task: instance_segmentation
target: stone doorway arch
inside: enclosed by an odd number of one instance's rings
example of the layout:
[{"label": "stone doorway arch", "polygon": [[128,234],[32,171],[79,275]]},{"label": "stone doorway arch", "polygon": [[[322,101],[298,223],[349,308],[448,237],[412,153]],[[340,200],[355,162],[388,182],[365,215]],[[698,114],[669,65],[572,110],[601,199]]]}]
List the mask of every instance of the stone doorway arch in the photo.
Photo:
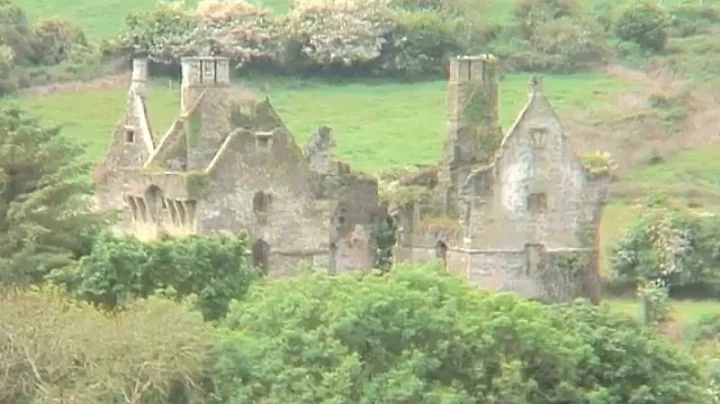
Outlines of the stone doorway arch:
[{"label": "stone doorway arch", "polygon": [[252,263],[253,267],[261,268],[266,271],[269,269],[270,245],[266,241],[262,239],[257,239],[252,245],[251,249],[251,253]]},{"label": "stone doorway arch", "polygon": [[448,247],[446,243],[442,240],[437,240],[435,248],[435,252],[436,258],[440,259],[442,262],[444,267],[447,268],[447,257]]}]

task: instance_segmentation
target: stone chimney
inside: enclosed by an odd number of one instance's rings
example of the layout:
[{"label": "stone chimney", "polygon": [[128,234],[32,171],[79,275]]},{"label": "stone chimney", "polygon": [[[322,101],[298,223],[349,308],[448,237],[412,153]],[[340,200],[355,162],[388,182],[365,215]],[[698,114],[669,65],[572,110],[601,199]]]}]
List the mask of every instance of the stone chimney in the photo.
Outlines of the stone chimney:
[{"label": "stone chimney", "polygon": [[182,69],[182,81],[181,108],[183,112],[186,112],[192,107],[199,97],[206,89],[217,88],[226,88],[230,86],[230,76],[229,59],[225,57],[210,56],[204,57],[195,56],[193,57],[185,57],[181,59]]},{"label": "stone chimney", "polygon": [[133,58],[132,76],[131,81],[131,86],[130,90],[135,93],[144,97],[146,96],[146,84],[148,77],[148,59],[144,57]]},{"label": "stone chimney", "polygon": [[531,97],[535,95],[538,95],[543,93],[543,77],[532,75],[529,81],[529,92]]},{"label": "stone chimney", "polygon": [[451,59],[448,87],[447,134],[449,148],[446,152],[446,162],[453,166],[460,166],[473,164],[483,157],[479,155],[480,140],[485,130],[495,130],[498,125],[498,96],[497,59],[491,55],[482,55],[478,56],[464,56]]}]

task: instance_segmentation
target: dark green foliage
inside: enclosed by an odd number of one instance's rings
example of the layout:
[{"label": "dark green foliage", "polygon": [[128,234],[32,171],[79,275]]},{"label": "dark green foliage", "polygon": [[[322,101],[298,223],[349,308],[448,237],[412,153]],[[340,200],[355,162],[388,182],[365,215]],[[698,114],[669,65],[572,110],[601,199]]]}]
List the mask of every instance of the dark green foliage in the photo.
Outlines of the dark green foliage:
[{"label": "dark green foliage", "polygon": [[668,342],[629,319],[585,303],[554,307],[528,302],[508,294],[486,294],[445,273],[441,268],[399,268],[384,276],[339,276],[310,275],[300,278],[270,282],[254,289],[244,302],[233,305],[220,334],[221,349],[214,379],[218,400],[225,403],[287,403],[349,402],[358,403],[536,403],[702,403],[696,365]]},{"label": "dark green foliage", "polygon": [[5,45],[12,49],[13,53],[13,62],[19,64],[26,64],[34,59],[33,46],[30,27],[25,13],[23,9],[9,0],[0,0],[0,46]]},{"label": "dark green foliage", "polygon": [[72,260],[87,250],[87,245],[103,225],[102,217],[91,212],[91,202],[92,187],[89,181],[89,166],[78,162],[83,153],[83,149],[62,137],[59,128],[45,128],[34,118],[26,116],[22,111],[10,108],[0,108],[0,283],[26,284],[39,282],[51,270],[70,264]]},{"label": "dark green foliage", "polygon": [[193,46],[197,36],[197,22],[193,15],[178,4],[159,4],[147,12],[130,13],[126,18],[126,29],[119,39],[119,43],[130,52],[146,52],[153,61],[159,63],[177,63],[181,57],[193,54]]},{"label": "dark green foliage", "polygon": [[574,0],[523,0],[516,6],[514,14],[519,27],[518,32],[507,30],[491,47],[499,46],[496,52],[500,57],[511,61],[516,68],[525,70],[559,72],[564,73],[587,69],[602,64],[609,54],[602,26],[595,20],[589,17],[582,4]]},{"label": "dark green foliage", "polygon": [[375,268],[376,268],[386,271],[391,269],[393,262],[393,249],[396,243],[395,228],[390,217],[385,217],[378,221],[378,225],[376,233],[376,259]]},{"label": "dark green foliage", "polygon": [[50,82],[74,80],[96,76],[112,69],[112,66],[106,66],[100,56],[88,42],[82,30],[67,20],[55,18],[37,20],[31,27],[22,8],[7,0],[0,0],[0,97],[4,95],[29,86],[45,84]]},{"label": "dark green foliage", "polygon": [[586,403],[700,403],[705,401],[701,377],[697,366],[688,352],[680,350],[650,328],[645,328],[630,318],[619,315],[607,306],[596,307],[582,303],[574,303],[558,307],[554,315],[557,325],[581,339],[585,349],[577,367],[577,384],[583,386],[595,386],[594,390],[587,396]]},{"label": "dark green foliage", "polygon": [[669,16],[666,10],[660,5],[655,2],[647,0],[642,0],[628,6],[620,15],[616,21],[614,30],[617,37],[624,41],[634,42],[646,49],[654,51],[660,51],[664,50],[668,39],[668,34],[667,30],[669,21]]},{"label": "dark green foliage", "polygon": [[616,279],[647,279],[652,280],[661,279],[667,282],[670,287],[698,284],[707,284],[716,289],[720,278],[720,220],[713,216],[704,217],[688,212],[657,207],[648,207],[644,215],[632,225],[626,234],[614,248],[613,257],[613,272]]},{"label": "dark green foliage", "polygon": [[39,63],[50,65],[55,65],[68,61],[82,53],[88,51],[89,44],[85,35],[81,28],[69,21],[56,18],[38,20],[33,27],[34,44],[36,59]]},{"label": "dark green foliage", "polygon": [[461,41],[461,24],[459,20],[437,12],[429,11],[406,12],[398,11],[395,16],[397,24],[395,36],[399,38],[392,60],[392,69],[402,71],[410,75],[429,73],[444,73],[448,58],[461,52],[463,48]]},{"label": "dark green foliage", "polygon": [[105,235],[94,246],[90,255],[82,258],[76,265],[52,275],[54,279],[67,285],[75,294],[96,303],[112,307],[136,297],[145,297],[162,290],[181,297],[193,294],[197,296],[197,305],[207,320],[223,317],[231,299],[244,297],[255,274],[246,263],[247,241],[246,237],[196,236],[179,239],[167,238],[156,242],[144,243],[132,238],[123,239]]}]

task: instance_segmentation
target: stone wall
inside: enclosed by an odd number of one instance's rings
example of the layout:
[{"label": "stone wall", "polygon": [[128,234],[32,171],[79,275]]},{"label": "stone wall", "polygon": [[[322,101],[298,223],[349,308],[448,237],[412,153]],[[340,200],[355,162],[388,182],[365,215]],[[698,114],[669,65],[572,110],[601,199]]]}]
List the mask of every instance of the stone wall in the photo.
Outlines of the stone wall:
[{"label": "stone wall", "polygon": [[469,181],[473,183],[469,200],[472,204],[468,220],[468,235],[472,240],[472,247],[482,249],[523,249],[526,244],[541,244],[550,249],[583,247],[579,234],[593,226],[593,212],[595,201],[586,199],[588,195],[588,184],[583,167],[568,145],[562,127],[542,94],[535,94],[503,144],[499,157],[491,171],[479,173]]}]

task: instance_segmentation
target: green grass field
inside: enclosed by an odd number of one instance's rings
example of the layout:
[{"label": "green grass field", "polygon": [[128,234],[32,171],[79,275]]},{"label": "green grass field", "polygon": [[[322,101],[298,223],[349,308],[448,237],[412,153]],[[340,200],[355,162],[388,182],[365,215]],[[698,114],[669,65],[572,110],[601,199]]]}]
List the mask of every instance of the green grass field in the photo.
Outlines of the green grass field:
[{"label": "green grass field", "polygon": [[[683,328],[687,327],[695,323],[704,315],[712,314],[720,312],[720,301],[672,301],[672,308],[673,316]],[[615,299],[611,299],[606,301],[612,310],[618,313],[622,313],[641,321],[643,317],[642,306],[639,302],[633,300]]]},{"label": "green grass field", "polygon": [[[382,81],[367,81],[344,84],[331,84],[313,81],[283,80],[267,78],[255,78],[244,84],[252,88],[263,88],[261,92],[269,97],[300,143],[304,143],[319,125],[327,124],[333,127],[338,143],[337,154],[357,169],[372,172],[391,166],[436,163],[439,159],[444,136],[446,105],[446,81],[438,81],[401,84]],[[64,126],[67,135],[87,145],[89,158],[97,162],[104,156],[112,128],[122,116],[126,89],[119,88],[112,90],[100,89],[46,96],[19,98],[19,103],[38,114],[45,122]],[[606,108],[617,94],[629,85],[625,82],[600,75],[578,74],[562,76],[549,76],[545,78],[546,92],[554,104],[560,116],[568,116],[595,108]],[[149,89],[149,111],[157,136],[161,135],[179,112],[178,89],[170,90],[167,82],[156,82]],[[502,81],[500,114],[503,127],[508,128],[527,99],[527,75],[509,75]]]}]

